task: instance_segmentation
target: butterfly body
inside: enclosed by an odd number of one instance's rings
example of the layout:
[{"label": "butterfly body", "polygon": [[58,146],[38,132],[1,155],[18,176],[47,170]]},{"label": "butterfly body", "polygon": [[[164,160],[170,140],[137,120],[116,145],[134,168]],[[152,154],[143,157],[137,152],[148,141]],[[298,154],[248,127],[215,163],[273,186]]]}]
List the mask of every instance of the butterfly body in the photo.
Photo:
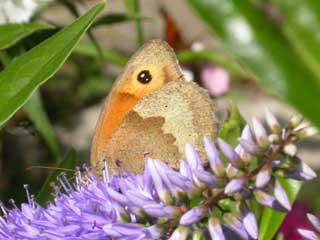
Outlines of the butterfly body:
[{"label": "butterfly body", "polygon": [[91,153],[91,163],[96,172],[101,172],[102,160],[107,159],[109,168],[113,171],[117,169],[115,162],[119,159],[125,167],[134,172],[141,172],[144,164],[144,153],[149,152],[148,156],[166,161],[175,168],[179,160],[183,158],[183,151],[185,143],[191,143],[202,153],[202,137],[207,136],[211,138],[215,138],[216,124],[213,104],[206,91],[194,83],[186,82],[181,72],[173,51],[165,42],[158,40],[153,40],[136,53],[128,63],[124,71],[115,84],[108,97],[98,122],[93,141]]}]

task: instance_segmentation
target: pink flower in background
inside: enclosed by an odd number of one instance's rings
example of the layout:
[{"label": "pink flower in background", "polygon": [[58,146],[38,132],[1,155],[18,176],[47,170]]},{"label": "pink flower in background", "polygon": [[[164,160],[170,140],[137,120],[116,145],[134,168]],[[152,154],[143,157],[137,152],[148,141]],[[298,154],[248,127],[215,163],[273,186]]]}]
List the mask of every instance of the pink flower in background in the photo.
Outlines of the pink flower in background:
[{"label": "pink flower in background", "polygon": [[229,90],[230,81],[230,77],[227,71],[220,67],[212,65],[205,65],[201,71],[200,75],[201,81],[204,87],[208,89],[210,93],[214,96],[219,96],[223,94]]},{"label": "pink flower in background", "polygon": [[296,202],[292,205],[292,209],[285,218],[285,219],[282,223],[279,230],[279,233],[282,234],[285,240],[300,240],[305,239],[299,234],[297,230],[300,228],[312,230],[312,227],[308,220],[306,215],[309,211],[305,206],[300,203]]}]

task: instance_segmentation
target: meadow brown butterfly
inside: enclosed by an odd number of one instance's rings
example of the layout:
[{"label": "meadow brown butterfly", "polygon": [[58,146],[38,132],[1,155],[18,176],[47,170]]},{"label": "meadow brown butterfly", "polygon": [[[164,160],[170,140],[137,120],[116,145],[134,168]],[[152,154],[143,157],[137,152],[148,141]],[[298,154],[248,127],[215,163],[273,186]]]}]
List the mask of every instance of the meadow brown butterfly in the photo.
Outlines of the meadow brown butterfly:
[{"label": "meadow brown butterfly", "polygon": [[91,164],[96,174],[100,173],[103,166],[103,159],[107,160],[109,170],[114,171],[118,169],[115,163],[119,159],[125,168],[133,172],[141,172],[144,166],[145,152],[149,152],[148,157],[163,160],[173,167],[177,167],[178,160],[182,159],[185,143],[192,143],[203,157],[205,152],[202,145],[203,137],[215,138],[217,126],[214,114],[213,102],[206,91],[193,82],[186,82],[179,66],[176,56],[167,43],[161,40],[152,40],[144,45],[131,57],[122,73],[116,81],[105,103],[96,127],[91,148]]}]

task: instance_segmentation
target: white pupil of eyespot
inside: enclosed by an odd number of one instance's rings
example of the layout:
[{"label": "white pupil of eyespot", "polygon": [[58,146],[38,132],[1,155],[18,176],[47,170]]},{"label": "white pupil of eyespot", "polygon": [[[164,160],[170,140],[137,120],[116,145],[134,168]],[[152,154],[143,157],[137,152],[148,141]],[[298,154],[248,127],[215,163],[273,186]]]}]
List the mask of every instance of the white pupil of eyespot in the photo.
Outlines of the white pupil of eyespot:
[{"label": "white pupil of eyespot", "polygon": [[143,74],[142,72],[141,77],[144,78],[146,74],[144,72]]}]

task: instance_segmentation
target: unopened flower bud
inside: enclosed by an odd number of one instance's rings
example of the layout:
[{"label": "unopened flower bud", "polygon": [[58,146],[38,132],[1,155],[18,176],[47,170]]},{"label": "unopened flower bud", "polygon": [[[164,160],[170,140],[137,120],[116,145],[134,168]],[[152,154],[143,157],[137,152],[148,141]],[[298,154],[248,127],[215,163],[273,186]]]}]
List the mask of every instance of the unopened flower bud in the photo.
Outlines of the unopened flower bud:
[{"label": "unopened flower bud", "polygon": [[282,206],[289,211],[291,210],[291,205],[289,201],[288,197],[285,191],[282,187],[278,180],[276,180],[275,183],[274,191],[274,195],[275,197]]},{"label": "unopened flower bud", "polygon": [[179,213],[179,209],[176,207],[165,205],[156,203],[152,203],[143,206],[144,211],[149,215],[153,217],[160,218],[158,217],[172,218],[178,215]]},{"label": "unopened flower bud", "polygon": [[249,238],[247,233],[242,223],[231,213],[225,213],[223,216],[223,218],[225,222],[229,227],[231,229],[236,233],[242,238],[244,239],[248,239]]},{"label": "unopened flower bud", "polygon": [[209,219],[208,224],[209,231],[211,238],[212,239],[221,240],[225,240],[225,237],[219,219],[213,216],[212,215]]},{"label": "unopened flower bud", "polygon": [[194,147],[190,144],[186,144],[185,147],[185,153],[186,159],[189,164],[191,168],[192,169],[196,169],[200,168],[203,169],[202,161],[201,160],[197,152]]},{"label": "unopened flower bud", "polygon": [[269,127],[272,132],[276,134],[280,134],[281,132],[281,128],[280,124],[276,118],[272,113],[272,112],[269,111],[269,109],[266,109],[266,120]]},{"label": "unopened flower bud", "polygon": [[258,239],[258,226],[257,221],[253,213],[248,211],[248,212],[245,213],[242,219],[243,220],[243,224],[246,230],[251,237],[251,238],[256,239]]},{"label": "unopened flower bud", "polygon": [[179,224],[182,225],[186,226],[194,224],[198,222],[202,218],[204,213],[207,211],[207,207],[203,206],[198,206],[194,207],[185,213],[184,213],[180,219],[180,220]]},{"label": "unopened flower bud", "polygon": [[245,180],[244,178],[235,178],[237,179],[233,179],[226,185],[225,190],[225,194],[231,194],[237,192],[241,190],[244,184]]},{"label": "unopened flower bud", "polygon": [[319,133],[318,132],[317,128],[313,127],[308,127],[306,128],[305,128],[297,132],[297,137],[301,138],[310,137],[315,135]]},{"label": "unopened flower bud", "polygon": [[272,143],[278,143],[280,139],[279,136],[280,135],[274,134],[270,134],[268,137],[269,142]]},{"label": "unopened flower bud", "polygon": [[180,225],[173,233],[169,239],[170,240],[185,240],[187,239],[190,232],[190,229],[188,227]]},{"label": "unopened flower bud", "polygon": [[273,208],[275,207],[276,200],[273,197],[266,193],[260,190],[256,189],[255,191],[254,189],[254,195],[256,199],[260,204],[268,207]]},{"label": "unopened flower bud", "polygon": [[231,146],[221,139],[219,137],[218,142],[218,144],[220,149],[224,155],[230,162],[233,166],[239,169],[241,169],[244,167],[244,163],[243,162],[239,156]]},{"label": "unopened flower bud", "polygon": [[270,180],[271,176],[272,170],[268,164],[261,169],[257,175],[256,180],[256,187],[258,188],[262,188],[266,186]]},{"label": "unopened flower bud", "polygon": [[232,164],[228,164],[226,171],[227,175],[227,177],[231,179],[232,178],[236,176],[238,174],[239,170],[232,166]]},{"label": "unopened flower bud", "polygon": [[309,221],[315,229],[319,232],[320,232],[320,222],[319,218],[318,218],[312,214],[308,213],[307,216],[307,217]]},{"label": "unopened flower bud", "polygon": [[206,239],[204,234],[203,231],[199,230],[201,229],[196,229],[195,231],[194,229],[192,236],[192,240],[204,240]]},{"label": "unopened flower bud", "polygon": [[298,126],[303,120],[303,117],[300,115],[295,115],[291,117],[289,121],[289,126],[290,128],[294,128]]},{"label": "unopened flower bud", "polygon": [[254,143],[241,138],[238,139],[238,140],[240,144],[246,152],[251,153],[249,154],[255,155],[259,150],[259,146]]},{"label": "unopened flower bud", "polygon": [[225,175],[225,171],[224,166],[219,156],[219,154],[214,144],[206,137],[204,139],[204,145],[207,157],[208,157],[209,163],[211,168],[215,174],[215,175],[219,177],[223,177]]},{"label": "unopened flower bud", "polygon": [[260,147],[265,148],[269,145],[269,143],[267,133],[261,122],[256,118],[255,117],[252,119],[253,127],[253,131],[255,135],[257,141]]},{"label": "unopened flower bud", "polygon": [[288,155],[292,157],[296,155],[297,153],[297,147],[296,145],[292,143],[289,143],[285,145],[284,148],[284,152]]},{"label": "unopened flower bud", "polygon": [[317,235],[314,231],[305,229],[299,229],[296,231],[298,231],[300,235],[302,235],[305,239],[310,240],[317,240],[319,239]]}]

